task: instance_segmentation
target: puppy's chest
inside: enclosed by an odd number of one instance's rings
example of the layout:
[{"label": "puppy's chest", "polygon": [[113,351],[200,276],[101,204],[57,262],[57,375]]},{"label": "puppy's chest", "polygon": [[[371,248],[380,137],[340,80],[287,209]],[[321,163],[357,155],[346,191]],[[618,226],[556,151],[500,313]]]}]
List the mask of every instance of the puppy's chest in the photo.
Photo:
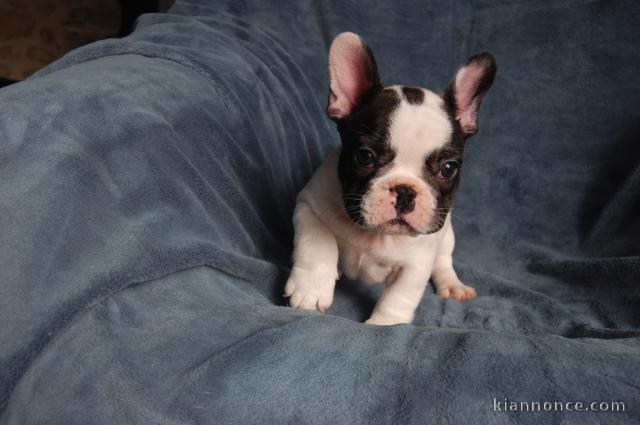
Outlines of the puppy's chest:
[{"label": "puppy's chest", "polygon": [[341,272],[351,279],[358,279],[366,283],[391,283],[402,268],[415,262],[433,263],[437,249],[437,243],[407,244],[390,242],[373,244],[356,245],[347,240],[338,238],[339,254],[339,267]]}]

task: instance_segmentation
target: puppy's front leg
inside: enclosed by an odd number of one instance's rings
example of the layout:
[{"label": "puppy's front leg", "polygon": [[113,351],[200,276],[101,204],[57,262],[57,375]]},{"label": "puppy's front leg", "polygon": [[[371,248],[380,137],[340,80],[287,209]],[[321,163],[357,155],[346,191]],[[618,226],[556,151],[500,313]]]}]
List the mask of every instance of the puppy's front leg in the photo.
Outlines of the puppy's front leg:
[{"label": "puppy's front leg", "polygon": [[296,206],[293,219],[295,232],[292,272],[285,286],[285,296],[290,297],[289,303],[291,307],[304,309],[317,310],[324,312],[331,306],[333,300],[335,283],[338,276],[337,266],[339,253],[336,239],[332,231],[317,216],[304,201],[300,201]]},{"label": "puppy's front leg", "polygon": [[439,250],[434,263],[433,271],[431,276],[436,288],[437,294],[443,298],[452,298],[461,301],[475,298],[477,294],[475,289],[464,284],[460,281],[453,267],[452,255],[455,241],[453,230],[450,225],[446,227],[446,232],[440,245]]},{"label": "puppy's front leg", "polygon": [[413,320],[415,311],[421,299],[427,285],[430,271],[430,269],[422,265],[405,266],[399,273],[395,280],[388,285],[383,291],[377,303],[371,316],[365,323],[369,324],[388,325],[403,323],[409,323]]}]

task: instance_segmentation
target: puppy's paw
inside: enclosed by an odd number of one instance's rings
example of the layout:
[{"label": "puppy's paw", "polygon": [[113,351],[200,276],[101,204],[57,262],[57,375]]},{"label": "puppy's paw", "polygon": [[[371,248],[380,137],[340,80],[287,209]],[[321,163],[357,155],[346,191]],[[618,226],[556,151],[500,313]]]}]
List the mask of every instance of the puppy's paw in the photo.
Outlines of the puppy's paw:
[{"label": "puppy's paw", "polygon": [[443,298],[451,298],[459,301],[463,301],[472,299],[476,297],[477,293],[475,289],[471,287],[466,285],[459,281],[454,281],[454,282],[436,285],[438,295]]},{"label": "puppy's paw", "polygon": [[365,324],[380,325],[390,325],[412,323],[412,317],[405,317],[391,316],[379,314],[374,313],[369,319],[364,322]]},{"label": "puppy's paw", "polygon": [[335,282],[337,278],[337,271],[319,270],[307,270],[296,267],[293,267],[292,272],[285,286],[285,297],[289,297],[289,305],[294,308],[313,310],[324,312],[330,307],[333,301]]}]

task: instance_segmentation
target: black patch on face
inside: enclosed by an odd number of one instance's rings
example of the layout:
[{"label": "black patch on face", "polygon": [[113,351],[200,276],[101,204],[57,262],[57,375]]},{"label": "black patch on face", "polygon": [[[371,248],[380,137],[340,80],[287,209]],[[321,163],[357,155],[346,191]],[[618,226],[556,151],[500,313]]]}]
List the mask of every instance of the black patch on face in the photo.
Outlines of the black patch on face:
[{"label": "black patch on face", "polygon": [[[381,175],[395,156],[389,142],[389,128],[392,115],[399,105],[401,100],[397,93],[392,89],[384,89],[372,94],[369,98],[355,109],[351,115],[336,123],[342,140],[342,148],[338,166],[338,176],[341,183],[345,208],[352,221],[359,224],[364,224],[361,212],[361,200],[370,187],[370,181],[377,176]],[[377,155],[374,163],[368,167],[361,166],[356,160],[356,151],[363,148],[369,149]]]},{"label": "black patch on face", "polygon": [[404,97],[409,104],[413,104],[418,105],[423,103],[424,99],[424,93],[422,89],[413,87],[402,86],[402,92]]},{"label": "black patch on face", "polygon": [[[434,224],[428,233],[436,232],[441,229],[446,217],[452,206],[454,195],[458,187],[461,173],[463,148],[456,149],[452,145],[448,144],[440,149],[430,154],[425,161],[425,179],[428,185],[435,189],[437,200],[437,208],[434,213],[435,217]],[[439,175],[442,164],[453,160],[460,164],[457,173],[450,179],[444,179]]]},{"label": "black patch on face", "polygon": [[[446,217],[452,206],[454,194],[458,188],[462,169],[463,157],[463,153],[466,137],[455,117],[455,103],[450,103],[453,99],[453,94],[447,91],[443,94],[444,104],[443,108],[446,112],[453,130],[450,138],[445,145],[430,154],[425,160],[425,167],[424,178],[428,185],[435,189],[437,197],[437,204],[434,225],[429,233],[435,232],[441,229]],[[439,173],[443,163],[451,160],[456,161],[459,165],[457,173],[449,180],[440,178]]]}]

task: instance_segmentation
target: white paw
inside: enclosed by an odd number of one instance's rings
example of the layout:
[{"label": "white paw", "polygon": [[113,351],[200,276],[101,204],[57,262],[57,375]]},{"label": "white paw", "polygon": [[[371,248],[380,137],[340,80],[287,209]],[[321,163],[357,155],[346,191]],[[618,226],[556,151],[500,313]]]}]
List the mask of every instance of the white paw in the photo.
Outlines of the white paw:
[{"label": "white paw", "polygon": [[337,271],[327,271],[319,269],[310,271],[293,266],[292,272],[285,286],[285,297],[289,297],[289,303],[291,307],[295,308],[311,310],[318,310],[324,313],[330,307],[333,301],[335,282],[337,278]]},{"label": "white paw", "polygon": [[413,319],[413,314],[405,316],[403,315],[392,315],[374,312],[370,318],[364,322],[365,324],[380,325],[390,325],[411,323]]},{"label": "white paw", "polygon": [[458,280],[449,283],[441,284],[436,285],[438,295],[443,298],[451,298],[460,301],[468,300],[476,297],[477,293],[475,289],[471,287],[464,284]]}]

